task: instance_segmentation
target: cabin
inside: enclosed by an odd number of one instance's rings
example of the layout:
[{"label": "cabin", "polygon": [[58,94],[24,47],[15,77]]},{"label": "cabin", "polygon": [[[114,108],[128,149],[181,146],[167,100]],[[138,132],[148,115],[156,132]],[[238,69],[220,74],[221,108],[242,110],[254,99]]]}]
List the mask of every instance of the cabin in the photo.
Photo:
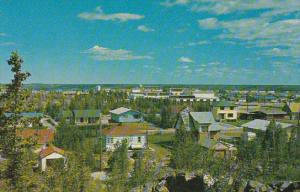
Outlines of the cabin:
[{"label": "cabin", "polygon": [[293,103],[286,104],[283,108],[284,111],[287,112],[291,120],[298,120],[300,117],[300,103],[299,103],[291,102]]},{"label": "cabin", "polygon": [[68,110],[66,111],[62,111],[59,116],[64,119],[69,123],[74,122],[75,125],[93,125],[98,124],[100,123],[101,115],[101,111],[99,110]]},{"label": "cabin", "polygon": [[140,112],[129,109],[124,107],[121,107],[110,111],[111,116],[111,120],[118,123],[127,123],[138,122],[142,122],[143,120],[142,116]]},{"label": "cabin", "polygon": [[237,152],[237,148],[232,144],[226,142],[218,141],[218,142],[210,147],[210,149],[214,151],[214,156],[216,157],[228,159],[235,156]]},{"label": "cabin", "polygon": [[145,131],[141,130],[142,129],[135,126],[133,126],[126,124],[128,125],[120,125],[109,128],[103,130],[103,135],[105,135],[105,147],[106,151],[114,151],[117,145],[122,143],[123,139],[127,141],[128,149],[132,149],[133,150],[146,148],[147,144],[147,139]]},{"label": "cabin", "polygon": [[49,166],[58,166],[62,168],[64,167],[66,162],[66,158],[64,155],[64,150],[61,149],[54,146],[48,146],[50,147],[43,148],[39,153],[39,164],[41,168],[42,171],[46,171],[46,168]]},{"label": "cabin", "polygon": [[237,107],[234,103],[227,101],[221,101],[213,104],[213,108],[212,111],[214,116],[216,120],[221,121],[236,121],[237,119]]}]

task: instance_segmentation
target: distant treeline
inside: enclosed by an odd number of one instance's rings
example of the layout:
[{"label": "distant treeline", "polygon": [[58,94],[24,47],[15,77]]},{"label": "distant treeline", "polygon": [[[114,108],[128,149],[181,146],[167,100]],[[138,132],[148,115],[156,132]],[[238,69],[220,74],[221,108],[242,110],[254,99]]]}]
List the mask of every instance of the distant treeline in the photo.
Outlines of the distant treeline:
[{"label": "distant treeline", "polygon": [[[299,91],[300,89],[300,85],[225,85],[203,84],[150,84],[142,84],[142,86],[146,88],[147,87],[174,88],[194,88],[206,90],[257,90],[278,91]],[[69,90],[90,90],[94,88],[98,85],[99,85],[103,88],[132,88],[141,86],[141,84],[37,84],[33,83],[35,84],[25,84],[25,87],[29,89],[36,90],[44,90],[51,91],[58,90],[62,91]],[[5,84],[0,84],[0,87],[4,85]]]}]

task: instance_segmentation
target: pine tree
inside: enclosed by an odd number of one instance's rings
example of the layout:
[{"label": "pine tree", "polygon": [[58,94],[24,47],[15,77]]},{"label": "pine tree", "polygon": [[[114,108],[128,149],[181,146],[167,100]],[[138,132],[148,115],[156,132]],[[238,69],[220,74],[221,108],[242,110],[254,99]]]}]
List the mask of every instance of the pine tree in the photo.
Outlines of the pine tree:
[{"label": "pine tree", "polygon": [[[21,129],[23,125],[27,123],[22,119],[20,114],[24,109],[24,104],[25,100],[24,91],[22,87],[23,82],[31,75],[26,72],[22,72],[21,69],[23,61],[16,52],[12,52],[10,58],[7,62],[11,66],[11,70],[13,73],[13,78],[10,84],[7,85],[7,90],[5,94],[1,98],[0,114],[1,139],[1,148],[4,155],[8,160],[8,164],[5,173],[5,177],[8,181],[13,190],[20,191],[25,191],[30,190],[30,188],[34,186],[33,184],[34,180],[33,177],[32,168],[34,161],[32,161],[31,157],[26,156],[30,149],[31,149],[32,145],[24,145],[21,138],[17,136],[17,130]],[[12,114],[9,118],[3,115],[5,111],[11,112]]]}]

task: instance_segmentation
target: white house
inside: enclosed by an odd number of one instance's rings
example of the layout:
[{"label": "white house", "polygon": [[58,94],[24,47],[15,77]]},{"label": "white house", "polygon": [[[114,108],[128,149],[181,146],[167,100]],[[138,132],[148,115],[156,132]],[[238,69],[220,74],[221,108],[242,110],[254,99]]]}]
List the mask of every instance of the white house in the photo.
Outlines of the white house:
[{"label": "white house", "polygon": [[61,160],[64,165],[66,161],[66,159],[64,155],[64,150],[61,149],[53,146],[50,146],[43,149],[39,152],[39,156],[40,162],[41,170],[44,171],[46,170],[47,166],[51,165],[52,162]]},{"label": "white house", "polygon": [[121,144],[122,141],[126,139],[128,147],[130,149],[141,149],[146,147],[147,141],[145,132],[132,126],[128,125],[120,125],[109,129],[103,130],[105,137],[105,149],[108,151],[113,151],[118,144]]},{"label": "white house", "polygon": [[200,101],[211,101],[211,102],[215,101],[219,101],[219,97],[215,96],[215,93],[212,91],[208,91],[194,90],[192,94],[194,96],[195,96],[196,99]]}]

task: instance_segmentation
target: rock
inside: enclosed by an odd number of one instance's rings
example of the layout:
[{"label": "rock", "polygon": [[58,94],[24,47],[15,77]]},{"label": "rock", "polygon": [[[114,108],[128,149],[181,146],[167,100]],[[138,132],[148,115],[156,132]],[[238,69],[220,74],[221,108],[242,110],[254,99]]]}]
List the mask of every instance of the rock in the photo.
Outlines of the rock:
[{"label": "rock", "polygon": [[261,185],[262,185],[260,182],[252,180],[251,179],[248,183],[248,186],[251,188],[255,189]]}]

